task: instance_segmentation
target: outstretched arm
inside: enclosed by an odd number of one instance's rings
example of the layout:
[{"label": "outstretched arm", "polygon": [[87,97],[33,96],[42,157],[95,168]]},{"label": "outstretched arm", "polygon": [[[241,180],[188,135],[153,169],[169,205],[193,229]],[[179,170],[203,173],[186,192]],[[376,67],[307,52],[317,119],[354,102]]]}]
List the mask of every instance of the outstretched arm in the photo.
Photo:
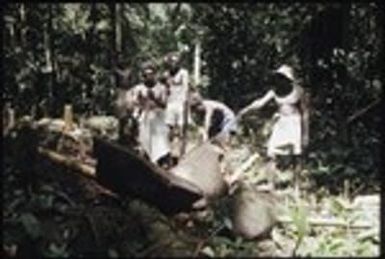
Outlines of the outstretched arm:
[{"label": "outstretched arm", "polygon": [[213,114],[213,108],[211,107],[205,106],[205,110],[204,125],[204,136],[203,140],[206,141],[208,138],[209,131],[211,119]]},{"label": "outstretched arm", "polygon": [[273,98],[275,94],[274,93],[272,90],[269,90],[264,96],[256,100],[255,100],[250,104],[244,108],[238,113],[241,115],[242,115],[250,111],[251,110],[259,109],[261,108]]}]

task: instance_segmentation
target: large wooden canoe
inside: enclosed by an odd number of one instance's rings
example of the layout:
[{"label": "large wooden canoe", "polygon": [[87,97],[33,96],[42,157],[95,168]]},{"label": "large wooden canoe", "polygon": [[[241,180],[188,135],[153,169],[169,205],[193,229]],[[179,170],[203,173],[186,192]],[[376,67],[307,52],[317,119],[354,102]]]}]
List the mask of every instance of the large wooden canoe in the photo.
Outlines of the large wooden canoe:
[{"label": "large wooden canoe", "polygon": [[192,183],[182,178],[172,174],[155,165],[136,154],[132,151],[118,144],[100,138],[94,137],[94,154],[97,160],[96,171],[96,178],[101,184],[115,192],[122,194],[126,194],[143,200],[153,205],[166,214],[174,214],[183,211],[190,211],[194,202],[203,197],[203,193],[201,189]]}]

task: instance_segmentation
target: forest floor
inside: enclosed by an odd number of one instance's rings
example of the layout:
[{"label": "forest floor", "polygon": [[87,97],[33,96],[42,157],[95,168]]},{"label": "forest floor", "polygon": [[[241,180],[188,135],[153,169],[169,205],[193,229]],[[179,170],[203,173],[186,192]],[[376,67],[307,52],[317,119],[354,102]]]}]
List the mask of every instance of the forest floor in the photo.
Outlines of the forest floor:
[{"label": "forest floor", "polygon": [[[380,220],[379,193],[348,198],[343,195],[329,195],[309,180],[304,182],[299,198],[294,197],[291,181],[293,174],[289,171],[281,172],[279,179],[281,186],[276,192],[280,194],[282,207],[289,220],[279,224],[273,229],[269,236],[261,240],[248,240],[235,236],[227,229],[221,227],[226,217],[183,222],[176,217],[168,218],[152,207],[140,201],[131,199],[119,200],[105,194],[104,189],[95,182],[47,160],[40,158],[31,181],[33,186],[26,182],[26,175],[32,172],[21,171],[17,166],[14,158],[5,146],[3,161],[4,165],[3,180],[3,251],[8,257],[57,256],[61,257],[74,256],[140,257],[199,256],[218,257],[229,256],[379,256],[380,243],[379,238]],[[262,159],[257,159],[245,174],[245,180],[257,185],[264,180]],[[247,145],[240,145],[231,153],[232,166],[238,166],[254,153]],[[311,169],[305,173],[304,179],[311,179]],[[324,217],[325,221],[313,220],[320,216]]]}]

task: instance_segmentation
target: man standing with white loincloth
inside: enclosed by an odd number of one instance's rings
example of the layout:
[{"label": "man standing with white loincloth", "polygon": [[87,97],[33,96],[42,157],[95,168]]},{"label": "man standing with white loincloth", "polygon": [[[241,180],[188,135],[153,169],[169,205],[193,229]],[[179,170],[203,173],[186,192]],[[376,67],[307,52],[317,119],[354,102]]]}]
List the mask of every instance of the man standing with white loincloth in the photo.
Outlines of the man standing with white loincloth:
[{"label": "man standing with white loincloth", "polygon": [[163,166],[163,165],[167,166],[169,153],[170,153],[169,138],[169,130],[165,122],[165,110],[167,98],[167,87],[156,80],[156,71],[155,66],[151,63],[148,62],[143,65],[142,74],[143,72],[143,82],[135,86],[126,93],[126,103],[129,110],[137,119],[139,123],[139,142],[144,151],[146,156],[153,162]]},{"label": "man standing with white loincloth", "polygon": [[187,70],[181,67],[181,63],[180,56],[174,52],[166,56],[165,61],[168,66],[168,70],[166,73],[167,83],[169,96],[168,97],[166,111],[166,117],[165,119],[166,123],[170,128],[170,141],[172,145],[172,156],[177,159],[184,154],[186,143],[186,135],[188,111],[187,103],[189,79],[189,74]]}]

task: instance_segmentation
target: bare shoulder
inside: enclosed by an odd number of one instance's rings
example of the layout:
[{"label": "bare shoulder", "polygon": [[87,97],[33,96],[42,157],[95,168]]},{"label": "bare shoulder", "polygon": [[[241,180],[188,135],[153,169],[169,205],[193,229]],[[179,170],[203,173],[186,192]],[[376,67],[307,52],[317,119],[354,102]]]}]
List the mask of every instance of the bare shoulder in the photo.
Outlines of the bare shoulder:
[{"label": "bare shoulder", "polygon": [[157,83],[154,88],[155,89],[158,91],[166,91],[167,89],[166,85],[160,82],[157,82]]},{"label": "bare shoulder", "polygon": [[187,69],[185,68],[181,68],[180,70],[180,74],[184,76],[188,76],[189,73]]},{"label": "bare shoulder", "polygon": [[219,101],[207,99],[203,101],[204,105],[210,107],[218,109],[218,108],[224,110],[229,110],[230,108],[225,104]]},{"label": "bare shoulder", "polygon": [[133,86],[130,90],[135,91],[141,91],[146,88],[144,84],[140,83],[141,84],[137,84]]}]

